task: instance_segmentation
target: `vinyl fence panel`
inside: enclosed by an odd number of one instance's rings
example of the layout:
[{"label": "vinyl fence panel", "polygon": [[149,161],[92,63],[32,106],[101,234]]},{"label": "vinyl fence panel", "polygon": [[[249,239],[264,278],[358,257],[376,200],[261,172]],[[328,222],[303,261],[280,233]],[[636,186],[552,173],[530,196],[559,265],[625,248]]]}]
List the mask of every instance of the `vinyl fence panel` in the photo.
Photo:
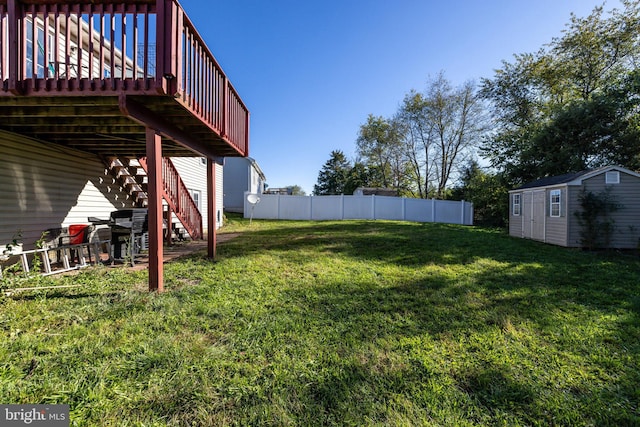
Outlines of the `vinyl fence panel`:
[{"label": "vinyl fence panel", "polygon": [[344,204],[344,219],[374,219],[374,207],[373,203],[374,201],[373,196],[344,196],[343,202]]},{"label": "vinyl fence panel", "polygon": [[419,222],[436,222],[469,225],[473,225],[473,206],[470,202],[458,201],[446,201],[431,199],[416,199],[380,196],[295,196],[259,194],[260,202],[252,206],[247,200],[248,191],[245,195],[245,205],[244,216],[259,219],[305,220],[377,219],[392,220],[403,220]]}]

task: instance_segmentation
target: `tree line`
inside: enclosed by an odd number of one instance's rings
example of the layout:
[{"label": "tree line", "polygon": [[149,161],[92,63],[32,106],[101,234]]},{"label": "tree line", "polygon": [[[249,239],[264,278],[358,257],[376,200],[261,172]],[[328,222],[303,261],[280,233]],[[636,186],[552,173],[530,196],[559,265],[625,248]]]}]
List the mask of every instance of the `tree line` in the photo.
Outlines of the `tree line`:
[{"label": "tree line", "polygon": [[503,226],[508,214],[507,190],[536,179],[617,163],[633,170],[640,170],[640,0],[622,0],[622,8],[612,10],[605,14],[603,6],[597,6],[586,18],[572,15],[561,36],[553,38],[536,52],[514,55],[511,61],[503,61],[492,77],[482,79],[478,85],[469,80],[456,88],[446,77],[444,71],[428,81],[422,92],[413,90],[407,93],[393,117],[369,116],[360,128],[356,144],[356,160],[348,160],[342,151],[334,150],[320,171],[314,194],[350,194],[359,186],[393,188],[401,195],[409,197],[470,200],[474,203],[478,223]]}]

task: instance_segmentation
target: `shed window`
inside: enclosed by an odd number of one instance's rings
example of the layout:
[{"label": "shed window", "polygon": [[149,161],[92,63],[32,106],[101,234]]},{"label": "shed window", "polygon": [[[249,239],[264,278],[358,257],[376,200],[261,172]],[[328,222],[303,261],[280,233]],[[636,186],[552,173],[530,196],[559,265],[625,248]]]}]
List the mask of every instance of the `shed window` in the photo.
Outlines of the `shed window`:
[{"label": "shed window", "polygon": [[521,195],[519,194],[514,194],[513,197],[512,202],[513,200],[512,212],[514,216],[519,216],[521,213]]},{"label": "shed window", "polygon": [[561,190],[550,190],[550,217],[560,217],[561,211]]},{"label": "shed window", "polygon": [[617,171],[609,171],[611,172],[606,172],[605,177],[605,183],[608,184],[619,184],[620,182],[620,173]]}]

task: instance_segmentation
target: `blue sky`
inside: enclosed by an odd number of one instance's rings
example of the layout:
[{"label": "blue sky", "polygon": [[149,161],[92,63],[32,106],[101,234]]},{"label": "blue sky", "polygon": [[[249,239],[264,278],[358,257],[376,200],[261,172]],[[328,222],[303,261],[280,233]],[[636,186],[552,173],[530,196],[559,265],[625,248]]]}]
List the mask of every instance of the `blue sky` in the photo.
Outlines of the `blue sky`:
[{"label": "blue sky", "polygon": [[[236,0],[182,0],[182,5],[251,112],[250,156],[256,160],[264,172],[270,187],[299,185],[310,195],[321,168],[333,150],[340,149],[352,160],[355,156],[355,143],[359,129],[369,114],[391,117],[396,111],[405,94],[412,89],[420,91],[426,87],[427,80],[442,71],[454,85],[491,76],[504,60],[511,61],[514,54],[536,51],[555,36],[560,36],[573,11],[577,16],[586,16],[603,1],[588,0]],[[621,5],[618,1],[609,0],[604,7],[608,10]]]}]

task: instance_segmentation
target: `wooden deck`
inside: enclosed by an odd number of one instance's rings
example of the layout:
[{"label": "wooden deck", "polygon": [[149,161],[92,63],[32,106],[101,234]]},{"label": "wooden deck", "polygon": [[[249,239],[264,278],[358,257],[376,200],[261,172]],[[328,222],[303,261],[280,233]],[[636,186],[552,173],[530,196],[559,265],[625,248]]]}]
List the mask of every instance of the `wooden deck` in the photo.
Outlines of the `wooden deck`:
[{"label": "wooden deck", "polygon": [[163,136],[163,156],[185,156],[204,155],[208,157],[248,156],[249,112],[208,48],[178,3],[172,0],[139,0],[123,2],[101,1],[0,0],[0,128],[23,135],[101,155],[145,156],[145,129],[151,127]]},{"label": "wooden deck", "polygon": [[[96,154],[101,157],[145,157],[148,168],[149,246],[149,290],[163,290],[162,201],[164,195],[162,157],[207,156],[208,224],[214,224],[215,164],[220,157],[249,156],[249,112],[236,91],[180,5],[176,0],[60,0],[0,0],[0,129],[47,142]],[[216,233],[215,229],[208,237],[208,255],[215,258]]]}]

